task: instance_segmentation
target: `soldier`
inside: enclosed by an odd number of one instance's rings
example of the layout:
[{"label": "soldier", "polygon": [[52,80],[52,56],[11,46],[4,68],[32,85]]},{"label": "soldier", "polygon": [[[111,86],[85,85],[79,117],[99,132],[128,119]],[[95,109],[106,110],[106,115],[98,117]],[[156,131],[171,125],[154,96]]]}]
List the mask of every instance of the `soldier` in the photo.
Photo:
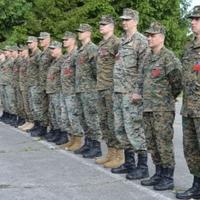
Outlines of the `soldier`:
[{"label": "soldier", "polygon": [[[63,47],[66,48],[67,52],[64,56],[63,62],[61,68],[61,80],[62,90],[63,100],[61,109],[62,115],[62,123],[65,124],[65,128],[68,132],[70,131],[70,141],[64,145],[65,149],[69,150],[74,151],[80,148],[80,144],[81,140],[80,139],[83,135],[84,131],[81,125],[80,118],[81,113],[78,104],[78,100],[75,91],[75,65],[77,54],[77,47],[76,34],[72,33],[73,32],[66,31],[63,38]],[[71,130],[67,130],[70,127]]]},{"label": "soldier", "polygon": [[[82,148],[76,151],[76,153],[80,153],[86,158],[93,158],[101,156],[102,154],[99,140],[101,139],[101,134],[100,123],[97,111],[97,98],[98,100],[96,89],[96,67],[97,47],[91,40],[91,35],[92,27],[87,24],[81,24],[77,30],[78,34],[78,38],[81,42],[82,45],[78,51],[76,62],[76,92],[81,102],[85,120],[87,125],[89,129],[85,136],[86,136],[85,143]],[[79,144],[81,138],[79,138]]]},{"label": "soldier", "polygon": [[[131,98],[133,93],[138,90],[137,85],[139,74],[139,70],[147,48],[147,39],[142,34],[137,31],[137,25],[139,21],[139,14],[137,11],[127,8],[123,10],[123,16],[121,16],[123,28],[126,34],[121,38],[119,48],[114,67],[114,71],[113,75],[114,85],[113,103],[114,121],[115,133],[117,138],[125,150],[125,163],[120,166],[121,167],[111,169],[112,173],[127,173],[126,178],[131,180],[144,178],[149,176],[148,168],[147,163],[147,158],[146,145],[144,131],[143,127],[142,108],[142,101],[133,102]],[[138,154],[138,162],[136,168],[134,152]]]},{"label": "soldier", "polygon": [[193,11],[189,17],[191,20],[191,27],[195,37],[186,47],[182,58],[183,70],[183,101],[181,113],[182,115],[183,137],[183,141],[184,153],[190,173],[194,176],[193,183],[192,187],[185,191],[181,193],[177,193],[176,198],[181,199],[200,199],[200,5],[194,7]]},{"label": "soldier", "polygon": [[28,130],[30,129],[34,126],[33,121],[33,116],[31,111],[30,108],[28,96],[28,80],[29,82],[27,75],[27,69],[29,65],[29,55],[28,46],[23,46],[19,48],[19,52],[21,59],[20,65],[19,68],[19,88],[22,95],[22,101],[24,109],[25,115],[25,119],[26,123],[21,126],[18,126],[18,128],[24,131],[26,131],[26,127]]},{"label": "soldier", "polygon": [[37,110],[34,111],[37,112],[37,116],[38,126],[32,131],[32,135],[36,136],[45,136],[47,132],[48,120],[48,102],[47,95],[45,91],[46,83],[47,71],[49,67],[52,60],[50,53],[49,47],[50,43],[50,34],[46,32],[41,32],[39,38],[38,36],[39,44],[40,46],[43,50],[40,55],[39,62],[38,60],[39,70],[39,80],[37,94],[38,101],[40,102],[40,106],[37,107]]},{"label": "soldier", "polygon": [[137,85],[140,90],[139,94],[135,93],[132,98],[136,102],[142,99],[141,94],[143,97],[143,105],[144,109],[143,114],[146,138],[148,149],[151,153],[152,159],[156,169],[155,174],[150,179],[142,181],[141,184],[147,186],[154,186],[154,190],[164,190],[173,189],[174,186],[173,177],[175,161],[174,158],[173,143],[172,141],[174,132],[173,129],[173,125],[175,114],[175,100],[180,93],[182,88],[181,85],[181,63],[176,57],[173,52],[169,51],[164,45],[165,35],[165,28],[157,22],[154,22],[146,32],[148,37],[148,44],[150,48],[144,59],[143,66],[141,83]]},{"label": "soldier", "polygon": [[[50,129],[51,134],[55,134],[56,138],[59,134],[60,136],[61,118],[61,108],[60,104],[61,94],[61,85],[60,78],[61,66],[63,61],[62,50],[62,43],[61,43],[57,41],[52,41],[49,47],[50,49],[53,60],[49,68],[48,67],[46,86],[46,93],[48,94],[49,106],[48,106],[50,118],[51,130]],[[48,140],[46,141],[53,142],[55,138],[54,137],[50,137],[46,139]]]},{"label": "soldier", "polygon": [[6,58],[5,57],[4,51],[2,50],[0,50],[0,95],[2,108],[3,110],[1,118],[0,116],[0,121],[4,122],[5,119],[7,119],[8,114],[5,109],[5,104],[6,106],[5,101],[5,95],[2,79],[2,65],[5,61]]},{"label": "soldier", "polygon": [[100,25],[99,30],[103,36],[103,40],[99,44],[97,59],[97,84],[96,88],[98,92],[98,111],[100,119],[100,123],[104,140],[105,140],[108,147],[108,151],[106,156],[104,158],[100,158],[96,160],[96,164],[104,164],[104,167],[114,168],[120,166],[124,161],[123,154],[123,150],[119,142],[116,138],[114,132],[114,117],[112,108],[113,108],[112,94],[113,92],[113,68],[115,60],[115,56],[117,53],[119,45],[119,40],[114,34],[114,21],[111,15],[106,15],[101,17],[99,24]]},{"label": "soldier", "polygon": [[12,53],[11,47],[7,46],[5,50],[6,61],[2,64],[2,81],[4,89],[5,97],[5,108],[8,113],[9,113],[8,116],[7,120],[3,122],[9,123],[11,125],[15,125],[17,120],[16,109],[16,100],[14,87],[13,82],[13,65],[14,61],[11,51]]},{"label": "soldier", "polygon": [[[33,36],[29,36],[27,42],[29,50],[29,65],[27,68],[27,72],[28,84],[27,82],[28,90],[28,96],[30,108],[34,119],[34,127],[33,127],[28,131],[31,133],[40,126],[38,119],[40,119],[38,115],[38,110],[42,109],[41,108],[41,100],[39,94],[40,94],[39,83],[39,61],[41,52],[38,47],[38,41],[37,37]],[[28,130],[27,127],[24,127],[24,130]],[[34,136],[34,134],[31,135]]]},{"label": "soldier", "polygon": [[13,86],[15,91],[16,101],[16,110],[18,118],[15,125],[16,127],[21,125],[25,123],[25,113],[22,99],[22,95],[20,90],[19,81],[19,69],[21,62],[21,58],[19,54],[18,53],[19,48],[17,46],[13,46],[11,50],[11,52],[13,56],[14,60],[13,67]]}]

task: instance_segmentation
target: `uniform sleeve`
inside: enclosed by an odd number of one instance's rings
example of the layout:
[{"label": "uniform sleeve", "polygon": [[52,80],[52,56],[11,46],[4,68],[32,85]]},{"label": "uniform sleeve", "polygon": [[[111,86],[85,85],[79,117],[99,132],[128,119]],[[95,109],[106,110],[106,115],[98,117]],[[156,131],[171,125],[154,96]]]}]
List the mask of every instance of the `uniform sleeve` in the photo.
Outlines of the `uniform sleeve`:
[{"label": "uniform sleeve", "polygon": [[92,67],[92,73],[95,78],[96,78],[97,74],[97,56],[98,52],[97,47],[98,46],[94,45],[90,47],[88,51],[88,53],[89,61]]},{"label": "uniform sleeve", "polygon": [[145,39],[143,39],[140,44],[138,50],[138,76],[136,84],[134,91],[134,93],[136,93],[142,95],[143,79],[143,70],[145,63],[144,64],[144,59],[146,56],[148,52],[148,47],[147,40]]},{"label": "uniform sleeve", "polygon": [[173,57],[172,58],[168,58],[167,61],[166,72],[169,82],[171,86],[172,92],[173,97],[174,95],[175,100],[181,92],[182,90],[182,66],[180,62],[177,58]]}]

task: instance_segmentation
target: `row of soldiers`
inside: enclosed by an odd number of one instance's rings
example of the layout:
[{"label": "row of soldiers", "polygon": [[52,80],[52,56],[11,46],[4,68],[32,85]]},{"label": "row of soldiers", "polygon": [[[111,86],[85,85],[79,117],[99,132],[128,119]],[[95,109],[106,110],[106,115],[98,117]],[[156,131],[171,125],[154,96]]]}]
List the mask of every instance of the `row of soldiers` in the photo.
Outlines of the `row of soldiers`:
[{"label": "row of soldiers", "polygon": [[[175,103],[176,99],[183,89],[183,105],[182,109],[184,149],[185,157],[190,171],[194,178],[192,187],[184,192],[175,194],[178,199],[200,198],[200,127],[199,122],[200,110],[200,6],[196,6],[190,16],[193,31],[195,38],[186,48],[181,63],[172,51],[168,50],[164,45],[166,29],[159,23],[154,21],[146,31],[147,38],[136,30],[139,20],[139,13],[134,10],[125,8],[121,17],[124,34],[119,40],[114,34],[114,21],[111,15],[102,16],[98,26],[103,38],[97,47],[91,40],[92,27],[87,24],[81,24],[77,30],[78,38],[81,43],[79,49],[77,45],[76,34],[68,31],[64,34],[63,42],[51,41],[49,33],[41,32],[39,37],[28,36],[27,45],[20,48],[12,47],[7,47],[0,52],[0,90],[3,107],[3,114],[0,121],[16,126],[22,130],[31,132],[31,136],[39,136],[77,154],[81,154],[85,158],[95,158],[97,164],[101,164],[105,167],[110,168],[112,173],[125,173],[127,179],[132,180],[141,179],[149,177],[147,161],[147,149],[151,154],[155,169],[155,174],[148,179],[140,181],[143,186],[153,186],[153,190],[168,190],[174,188],[174,170],[175,164],[173,142],[173,126],[175,114]],[[108,153],[102,158],[101,143],[102,138],[107,143]],[[62,46],[67,51],[63,56]],[[42,52],[38,47],[38,40],[41,48]]]}]

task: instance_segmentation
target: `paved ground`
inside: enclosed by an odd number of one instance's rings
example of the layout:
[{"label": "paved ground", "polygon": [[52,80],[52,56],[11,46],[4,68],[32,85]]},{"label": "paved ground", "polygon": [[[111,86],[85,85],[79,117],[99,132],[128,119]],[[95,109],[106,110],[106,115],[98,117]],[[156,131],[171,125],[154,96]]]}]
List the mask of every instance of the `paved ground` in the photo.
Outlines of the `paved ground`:
[{"label": "paved ground", "polygon": [[[93,160],[85,159],[70,152],[67,152],[58,148],[53,145],[42,140],[36,140],[16,129],[1,123],[0,124],[0,200],[158,200],[156,199],[166,200],[175,199],[174,194],[176,190],[182,190],[191,185],[192,179],[188,172],[183,155],[182,146],[182,140],[181,119],[180,115],[177,114],[175,124],[175,133],[174,142],[176,154],[176,160],[175,183],[176,187],[174,191],[160,192],[156,192],[149,188],[140,186],[139,181],[127,181],[124,177],[124,175],[114,175],[108,170],[95,164]],[[150,172],[152,174],[154,170],[150,159],[149,158]],[[177,113],[180,109],[180,102],[177,105]],[[103,148],[105,152],[105,146],[103,143]]]}]

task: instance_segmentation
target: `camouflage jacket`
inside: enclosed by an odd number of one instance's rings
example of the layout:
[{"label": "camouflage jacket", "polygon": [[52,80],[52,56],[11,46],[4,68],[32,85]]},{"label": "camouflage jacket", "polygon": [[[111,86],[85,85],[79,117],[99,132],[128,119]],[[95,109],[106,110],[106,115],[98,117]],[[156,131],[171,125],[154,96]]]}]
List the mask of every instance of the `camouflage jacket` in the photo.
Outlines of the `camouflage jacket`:
[{"label": "camouflage jacket", "polygon": [[21,61],[19,69],[19,86],[21,91],[28,89],[27,88],[28,78],[27,73],[27,69],[29,65],[29,57],[25,58],[21,58]]},{"label": "camouflage jacket", "polygon": [[113,69],[115,61],[115,57],[118,51],[119,45],[119,39],[115,36],[114,35],[109,38],[110,39],[104,40],[103,40],[99,43],[97,59],[97,87],[96,85],[97,90],[103,90],[113,88]]},{"label": "camouflage jacket", "polygon": [[196,117],[200,117],[200,41],[198,42],[194,40],[186,46],[184,54],[182,58],[183,70],[183,101],[181,113],[184,116]]},{"label": "camouflage jacket", "polygon": [[3,76],[2,78],[3,74],[3,64],[6,60],[2,61],[0,63],[0,85],[3,85]]},{"label": "camouflage jacket", "polygon": [[1,69],[2,77],[1,79],[2,85],[13,85],[13,67],[14,59],[12,58],[6,58],[5,62],[3,63],[2,64]]},{"label": "camouflage jacket", "polygon": [[21,58],[19,57],[18,57],[14,60],[13,67],[13,85],[15,88],[19,88],[19,70],[21,62]]},{"label": "camouflage jacket", "polygon": [[29,66],[27,67],[27,71],[28,85],[29,87],[37,85],[38,87],[39,83],[39,62],[41,51],[38,49],[36,49],[35,52],[31,53],[30,55],[29,62]]},{"label": "camouflage jacket", "polygon": [[139,71],[141,67],[141,63],[143,59],[146,52],[147,46],[147,38],[138,32],[137,32],[127,41],[125,37],[122,37],[120,43],[118,52],[115,59],[115,62],[113,74],[114,88],[114,92],[125,93],[130,93],[137,92],[138,89],[137,86]]},{"label": "camouflage jacket", "polygon": [[155,55],[150,49],[144,59],[142,72],[143,76],[143,80],[141,80],[141,85],[143,96],[143,100],[144,112],[155,111],[175,111],[175,101],[176,97],[181,93],[182,87],[181,80],[182,82],[182,76],[181,72],[182,68],[180,61],[175,57],[174,53],[163,47],[160,52],[160,53]]},{"label": "camouflage jacket", "polygon": [[66,95],[75,94],[75,65],[77,54],[77,50],[76,48],[71,52],[66,54],[63,58],[63,62],[61,66],[61,77],[62,93]]},{"label": "camouflage jacket", "polygon": [[58,58],[53,60],[49,68],[48,69],[47,75],[46,88],[46,93],[49,94],[59,93],[61,90],[61,85],[60,76],[61,70],[61,66],[63,62],[63,56],[62,56]]},{"label": "camouflage jacket", "polygon": [[45,90],[46,86],[47,75],[48,69],[52,61],[52,58],[50,53],[50,49],[48,47],[47,49],[41,52],[39,60],[39,84],[42,90]]},{"label": "camouflage jacket", "polygon": [[94,43],[90,42],[89,43],[81,47],[78,51],[78,53],[76,61],[76,91],[77,93],[82,92],[96,91],[96,63],[97,51],[97,47]]}]

